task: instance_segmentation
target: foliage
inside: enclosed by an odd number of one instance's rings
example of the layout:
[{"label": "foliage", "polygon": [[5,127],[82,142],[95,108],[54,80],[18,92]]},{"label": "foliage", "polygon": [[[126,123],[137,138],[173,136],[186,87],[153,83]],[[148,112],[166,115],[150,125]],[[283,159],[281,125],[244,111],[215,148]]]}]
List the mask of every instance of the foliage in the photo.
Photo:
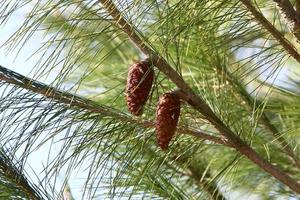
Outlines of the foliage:
[{"label": "foliage", "polygon": [[[32,73],[36,80],[24,77],[4,68],[0,69],[1,89],[1,121],[0,136],[4,154],[16,156],[21,167],[19,173],[28,165],[27,158],[46,145],[50,146],[43,176],[39,176],[42,187],[34,189],[41,199],[57,199],[63,195],[65,186],[73,174],[83,172],[87,174],[80,199],[119,199],[234,199],[233,193],[238,193],[247,197],[254,194],[263,199],[297,197],[295,192],[258,166],[227,143],[220,144],[183,133],[175,136],[168,151],[162,151],[157,147],[153,126],[156,104],[160,95],[177,87],[168,74],[163,73],[159,68],[155,68],[155,82],[142,116],[137,118],[128,114],[124,93],[128,68],[133,63],[146,57],[139,44],[130,40],[130,36],[107,9],[100,1],[46,0],[48,1],[1,1],[0,6],[0,21],[3,25],[19,7],[31,6],[31,10],[22,26],[3,46],[10,50],[22,48],[32,34],[41,31],[48,35],[47,41],[34,53],[44,52]],[[274,34],[264,27],[243,2],[251,1],[222,0],[214,1],[205,0],[167,1],[144,0],[134,1],[120,0],[114,2],[122,16],[131,26],[131,31],[158,56],[163,58],[203,100],[221,122],[266,160],[294,179],[299,180],[300,165],[295,164],[299,156],[299,124],[300,104],[299,83],[297,79],[298,61]],[[222,132],[209,119],[205,112],[198,112],[188,101],[183,103],[179,124],[185,131],[197,130],[226,141]],[[251,3],[267,17],[274,29],[287,38],[291,47],[300,47],[285,20],[273,1],[260,0]],[[48,85],[36,81],[55,76],[55,81]],[[55,186],[62,172],[65,178],[61,187]],[[22,196],[17,184],[12,190]],[[52,148],[58,148],[57,155],[52,155]],[[6,181],[1,181],[0,189],[6,186]],[[289,71],[288,75],[280,75],[285,71]],[[282,83],[277,82],[282,79],[287,79]],[[3,191],[11,191],[7,186]]]}]

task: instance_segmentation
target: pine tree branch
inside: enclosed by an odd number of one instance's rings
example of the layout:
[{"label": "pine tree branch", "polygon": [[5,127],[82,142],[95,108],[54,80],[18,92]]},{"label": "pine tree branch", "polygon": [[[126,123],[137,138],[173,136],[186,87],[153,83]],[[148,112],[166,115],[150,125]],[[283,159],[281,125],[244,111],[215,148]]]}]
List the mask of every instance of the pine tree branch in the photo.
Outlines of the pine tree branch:
[{"label": "pine tree branch", "polygon": [[34,188],[32,188],[27,180],[24,176],[15,166],[11,161],[5,154],[1,149],[0,151],[0,172],[3,172],[3,177],[4,175],[6,179],[13,183],[29,198],[33,200],[42,200],[43,198],[38,194]]},{"label": "pine tree branch", "polygon": [[[227,138],[229,142],[233,145],[235,149],[252,161],[254,163],[287,186],[295,192],[300,194],[300,184],[295,180],[285,173],[280,170],[269,162],[265,160],[255,151],[247,144],[231,131],[231,129],[224,124],[221,119],[217,117],[207,104],[197,95],[193,91],[190,87],[174,69],[168,64],[166,60],[161,57],[153,50],[145,44],[137,33],[138,31],[135,30],[134,26],[130,25],[122,15],[115,5],[112,0],[98,0],[106,9],[110,15],[114,20],[119,28],[123,30],[128,36],[132,41],[142,52],[150,57],[154,65],[169,78],[172,82],[176,84],[178,88],[185,92],[189,99],[188,103],[197,110],[218,130],[223,136]],[[284,42],[285,47],[290,47],[286,50],[293,53],[293,54],[297,59],[300,63],[300,56],[287,42],[284,38],[281,38],[281,34],[277,31],[279,34],[281,40],[279,41]],[[254,8],[247,0],[242,0],[242,2],[246,2],[246,5],[251,6],[250,8]],[[254,10],[256,15],[259,14],[259,16],[266,20],[260,13]],[[271,27],[275,28],[267,21]]]},{"label": "pine tree branch", "polygon": [[257,21],[258,22],[271,34],[294,59],[300,63],[300,55],[292,44],[275,28],[263,15],[263,14],[258,11],[257,10],[252,4],[250,0],[240,0],[244,6],[248,9]]},{"label": "pine tree branch", "polygon": [[[256,19],[258,21],[276,38],[288,52],[290,51],[295,53],[290,53],[297,61],[297,59],[292,55],[295,54],[295,56],[299,56],[299,55],[294,48],[275,27],[260,13],[256,10],[254,6],[252,6],[250,1],[248,0],[241,0],[241,1],[248,9],[253,15]],[[264,112],[262,114],[261,120],[265,126],[279,142],[283,149],[292,159],[298,168],[300,169],[300,162],[299,158],[295,155],[292,149],[289,144],[282,135],[279,134],[279,132],[276,127],[273,126],[268,118]],[[297,19],[297,14],[293,7],[293,5],[287,0],[274,0],[272,1],[276,2],[288,19],[292,21],[295,25],[297,23],[298,17]],[[245,99],[251,108],[253,108],[254,104],[252,99],[249,95],[245,90],[246,89],[241,89],[245,91],[241,91],[244,95],[242,96],[247,96]],[[232,82],[232,80],[228,81]]]},{"label": "pine tree branch", "polygon": [[[293,151],[290,145],[275,126],[270,122],[270,120],[264,111],[263,110],[261,116],[260,120],[265,127],[269,132],[279,143],[283,150],[295,164],[298,168],[299,170],[300,168],[300,161],[298,157]],[[218,69],[219,74],[224,76],[224,79],[228,81],[233,87],[236,87],[239,92],[246,103],[250,110],[253,110],[255,105],[254,106],[254,101],[252,97],[240,83],[235,77],[233,77],[231,73],[226,69],[221,70],[223,69],[218,68],[217,71]]]},{"label": "pine tree branch", "polygon": [[[146,128],[151,128],[155,127],[155,123],[150,121],[133,118],[129,116],[123,115],[106,109],[98,105],[94,102],[74,95],[66,92],[60,91],[52,87],[46,85],[37,81],[28,78],[22,75],[0,66],[0,80],[5,81],[5,82],[33,92],[44,96],[52,100],[67,104],[71,107],[76,107],[80,109],[84,109],[90,112],[97,113],[107,116],[112,117],[116,119],[126,123],[130,122]],[[232,148],[232,145],[225,140],[196,130],[189,129],[182,127],[178,127],[176,131],[182,134],[187,134],[195,137],[201,140],[206,140],[222,145]],[[202,188],[211,195],[213,199],[218,200],[226,199],[222,197],[221,191],[217,191],[217,187],[212,185],[209,183],[204,181],[200,181],[199,177],[200,175],[198,171],[196,176],[193,171],[193,178],[198,178],[195,179]],[[66,186],[67,190],[64,190],[64,195],[70,195],[68,190],[68,186]],[[34,200],[38,200],[33,197],[29,196]],[[1,167],[1,161],[0,164]]]},{"label": "pine tree branch", "polygon": [[[93,113],[98,113],[104,116],[108,116],[116,119],[122,122],[129,122],[140,126],[146,128],[155,128],[155,123],[151,121],[147,120],[142,120],[139,118],[134,118],[124,114],[119,113],[106,107],[101,106],[90,100],[86,99],[80,97],[67,92],[60,91],[54,88],[24,76],[1,66],[0,67],[0,80],[1,80],[19,87],[44,96],[53,100],[57,100],[59,102],[82,109],[86,110]],[[210,135],[198,130],[193,130],[178,126],[178,132],[182,134],[187,134],[198,138],[198,139],[211,141],[217,144],[224,145],[229,147],[233,147],[227,141],[218,137]]]}]

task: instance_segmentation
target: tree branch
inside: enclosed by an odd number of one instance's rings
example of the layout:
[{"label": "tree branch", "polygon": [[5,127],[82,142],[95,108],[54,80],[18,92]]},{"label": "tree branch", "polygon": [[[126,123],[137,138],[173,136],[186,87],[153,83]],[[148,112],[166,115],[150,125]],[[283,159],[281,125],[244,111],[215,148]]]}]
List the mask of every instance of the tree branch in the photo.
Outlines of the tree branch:
[{"label": "tree branch", "polygon": [[[114,4],[112,0],[98,0],[106,9],[116,22],[120,29],[122,29],[141,51],[152,59],[153,64],[171,80],[176,84],[178,88],[185,92],[188,98],[188,103],[205,116],[208,121],[215,126],[215,127],[221,134],[227,138],[229,142],[233,145],[235,149],[248,158],[254,163],[274,177],[286,185],[295,192],[300,193],[300,184],[292,178],[264,159],[248,145],[243,141],[228,128],[214,113],[206,103],[206,102],[193,92],[193,91],[190,87],[174,69],[168,64],[166,60],[161,57],[154,51],[143,42],[133,26],[128,23]],[[292,48],[290,49],[288,47],[289,52],[291,51],[296,58],[300,63],[300,55]],[[289,43],[284,39],[280,37],[284,44],[290,47]],[[249,5],[252,6],[248,1],[244,0],[242,2],[248,2]],[[267,21],[272,28],[274,27]],[[255,9],[256,13],[260,14]],[[277,31],[280,36],[282,35]]]},{"label": "tree branch", "polygon": [[[270,120],[264,111],[263,110],[261,116],[260,120],[261,122],[272,136],[276,139],[282,148],[283,150],[295,164],[300,170],[300,161],[293,151],[290,145],[277,129],[270,121]],[[233,87],[237,88],[243,99],[247,104],[247,106],[249,110],[253,110],[254,108],[254,101],[252,97],[241,84],[228,70],[229,69],[222,69],[218,66],[217,70],[219,74],[223,76],[223,78],[229,82]]]},{"label": "tree branch", "polygon": [[[11,161],[11,159],[9,159],[1,149],[0,152],[0,172],[8,180],[12,182],[17,185],[18,188],[23,192],[30,198],[33,200],[41,200],[42,198],[36,191],[29,183],[23,175],[14,165]],[[3,181],[2,178],[1,181]]]},{"label": "tree branch", "polygon": [[[262,13],[258,12],[254,6],[252,4],[250,0],[240,0],[244,6],[248,9],[257,21],[258,22],[271,34],[294,59],[300,63],[300,55],[295,48],[279,31],[264,17]],[[288,0],[284,0],[286,1]]]},{"label": "tree branch", "polygon": [[[294,48],[284,37],[263,15],[256,10],[249,0],[241,0],[241,1],[253,15],[256,19],[258,21],[277,39],[282,45],[290,50],[294,50]],[[289,144],[285,139],[279,132],[276,127],[272,125],[270,121],[264,112],[263,111],[261,119],[264,125],[272,134],[279,142],[283,149],[287,154],[294,162],[299,169],[300,169],[300,163],[299,159],[294,153]],[[292,21],[294,24],[297,23],[297,14],[293,7],[293,5],[287,0],[272,0],[280,7],[282,11],[290,21]],[[245,99],[250,107],[253,108],[253,100],[245,90],[241,92],[245,95],[242,95],[246,97]],[[298,56],[300,55],[296,52]],[[228,81],[232,82],[232,80]],[[231,79],[233,78],[228,78]]]},{"label": "tree branch", "polygon": [[[1,66],[0,67],[0,80],[1,80],[33,92],[44,96],[62,103],[82,109],[89,111],[89,112],[98,113],[104,116],[108,116],[116,119],[120,121],[128,123],[128,122],[136,124],[142,127],[149,128],[155,128],[155,123],[151,121],[147,120],[142,120],[139,118],[134,118],[111,109],[101,106],[90,100],[82,98],[78,96],[71,94],[67,92],[60,91],[52,87],[46,85],[42,83],[26,77],[22,75]],[[197,139],[207,140],[211,141],[217,144],[224,145],[230,147],[232,147],[227,141],[218,137],[207,134],[201,131],[197,130],[188,129],[183,127],[178,127],[178,132],[182,134],[186,134],[199,138]]]}]

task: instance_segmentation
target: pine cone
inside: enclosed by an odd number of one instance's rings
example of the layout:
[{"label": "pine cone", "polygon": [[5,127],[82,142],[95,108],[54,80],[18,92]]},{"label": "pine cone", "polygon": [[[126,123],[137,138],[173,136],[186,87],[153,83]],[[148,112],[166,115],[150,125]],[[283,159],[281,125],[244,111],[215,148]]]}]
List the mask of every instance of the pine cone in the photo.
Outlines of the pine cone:
[{"label": "pine cone", "polygon": [[137,116],[142,114],[144,104],[145,104],[148,98],[149,93],[151,89],[154,77],[154,72],[153,67],[152,69],[149,61],[142,61],[136,63],[131,66],[128,73],[126,90],[127,104],[129,110],[132,114],[137,115]]},{"label": "pine cone", "polygon": [[175,133],[178,120],[180,113],[180,100],[178,96],[172,93],[169,92],[164,94],[159,98],[159,100],[156,113],[156,126],[157,142],[163,151],[164,150],[168,149],[168,146],[171,140]]}]

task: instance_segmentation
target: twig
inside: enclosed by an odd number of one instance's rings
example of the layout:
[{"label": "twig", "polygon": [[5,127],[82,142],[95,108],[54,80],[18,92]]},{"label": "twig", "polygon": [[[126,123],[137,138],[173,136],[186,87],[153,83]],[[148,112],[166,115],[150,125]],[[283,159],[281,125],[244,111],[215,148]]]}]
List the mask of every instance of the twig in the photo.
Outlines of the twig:
[{"label": "twig", "polygon": [[251,13],[258,22],[275,38],[282,46],[294,59],[300,63],[300,55],[294,47],[278,30],[264,17],[262,13],[258,12],[256,8],[253,6],[250,0],[240,0],[243,4]]},{"label": "twig", "polygon": [[[197,95],[193,91],[189,86],[182,78],[167,62],[167,61],[157,55],[155,51],[154,51],[144,43],[136,32],[134,27],[128,23],[114,4],[111,0],[99,0],[100,3],[105,7],[108,12],[113,18],[117,24],[128,36],[143,53],[149,56],[152,60],[154,65],[179,87],[183,92],[185,92],[189,100],[188,103],[205,116],[208,121],[215,126],[215,127],[221,134],[227,138],[229,142],[233,145],[235,149],[248,158],[254,163],[274,177],[286,185],[295,192],[300,193],[300,184],[292,178],[286,174],[270,163],[265,160],[255,151],[248,145],[243,141],[236,135],[219,119],[205,102]],[[300,57],[298,53],[292,48],[291,49],[287,49],[295,54],[294,55],[300,63]],[[285,39],[282,41],[290,47]],[[255,10],[259,14],[259,13]]]},{"label": "twig", "polygon": [[[147,120],[141,120],[141,118],[134,118],[111,109],[101,106],[90,100],[86,99],[80,97],[67,92],[60,91],[54,88],[24,76],[1,66],[0,67],[0,80],[4,81],[6,82],[36,93],[65,104],[89,111],[89,112],[98,113],[104,116],[108,116],[127,123],[130,122],[146,128],[155,128],[155,123],[151,121]],[[218,137],[207,134],[201,131],[197,130],[188,129],[183,127],[177,127],[178,133],[191,135],[200,139],[204,140],[208,140],[218,144],[227,146],[232,147],[227,141]]]}]

